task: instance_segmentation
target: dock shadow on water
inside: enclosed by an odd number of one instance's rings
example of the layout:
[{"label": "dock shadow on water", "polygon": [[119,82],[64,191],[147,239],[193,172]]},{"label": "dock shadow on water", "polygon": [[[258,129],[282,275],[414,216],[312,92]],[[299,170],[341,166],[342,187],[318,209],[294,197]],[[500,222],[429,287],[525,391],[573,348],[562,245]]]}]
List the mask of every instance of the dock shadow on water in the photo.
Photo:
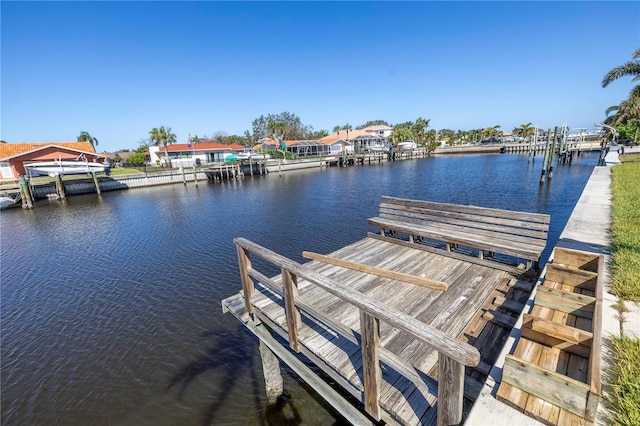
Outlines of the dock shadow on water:
[{"label": "dock shadow on water", "polygon": [[[259,360],[257,340],[251,338],[245,330],[238,328],[232,329],[217,329],[203,333],[199,337],[210,341],[210,346],[208,350],[190,361],[176,371],[170,379],[165,391],[170,394],[175,394],[176,400],[183,401],[186,397],[188,388],[198,379],[209,373],[213,373],[218,378],[215,390],[210,397],[210,401],[206,407],[199,415],[198,423],[204,426],[217,424],[218,415],[222,413],[228,403],[233,391],[237,386],[242,374],[249,374],[252,385],[251,393],[247,398],[252,398],[255,409],[257,424],[267,426],[293,426],[308,423],[304,421],[290,394],[285,390],[275,403],[271,404],[267,401],[261,364]],[[283,373],[289,373],[286,366],[282,365]],[[338,420],[335,425],[342,424]]]}]

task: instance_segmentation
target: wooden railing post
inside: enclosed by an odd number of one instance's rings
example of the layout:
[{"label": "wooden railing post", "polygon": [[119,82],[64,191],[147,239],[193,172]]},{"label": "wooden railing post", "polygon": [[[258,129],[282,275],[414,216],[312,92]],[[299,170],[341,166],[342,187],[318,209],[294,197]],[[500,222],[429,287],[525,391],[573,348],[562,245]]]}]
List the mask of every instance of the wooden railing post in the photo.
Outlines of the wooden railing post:
[{"label": "wooden railing post", "polygon": [[363,366],[364,404],[365,411],[375,419],[380,420],[382,416],[382,411],[379,403],[381,391],[381,383],[382,375],[380,363],[380,347],[379,320],[365,311],[361,309],[360,314],[361,340],[362,362]]},{"label": "wooden railing post", "polygon": [[253,315],[253,307],[251,304],[251,300],[255,292],[255,288],[254,283],[248,272],[251,266],[251,263],[249,255],[249,251],[237,245],[236,246],[243,292],[244,297],[245,307],[248,313]]},{"label": "wooden railing post", "polygon": [[296,299],[298,295],[297,276],[292,274],[291,272],[281,267],[281,271],[283,286],[283,292],[288,333],[289,337],[289,345],[294,351],[298,352],[300,351],[297,333],[301,320],[299,308],[296,305]]},{"label": "wooden railing post", "polygon": [[437,425],[442,426],[459,425],[462,420],[464,381],[465,369],[464,365],[454,360],[439,352],[438,357],[438,380]]}]

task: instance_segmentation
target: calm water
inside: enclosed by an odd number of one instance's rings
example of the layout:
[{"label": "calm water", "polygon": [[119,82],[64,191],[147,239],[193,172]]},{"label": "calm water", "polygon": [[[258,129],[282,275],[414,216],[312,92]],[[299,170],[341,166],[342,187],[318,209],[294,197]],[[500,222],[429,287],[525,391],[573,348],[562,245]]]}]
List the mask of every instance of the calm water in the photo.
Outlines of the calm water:
[{"label": "calm water", "polygon": [[[526,155],[480,155],[425,159],[369,166],[293,172],[244,179],[220,184],[180,185],[72,197],[64,201],[40,201],[33,211],[12,210],[1,213],[1,419],[3,425],[99,424],[132,425],[285,424],[283,411],[266,407],[257,340],[228,314],[221,314],[220,300],[240,290],[233,237],[243,236],[303,263],[302,250],[326,253],[364,237],[370,229],[365,219],[376,215],[380,194],[552,214],[550,245],[555,244],[598,158],[589,155],[569,166],[557,167],[551,184],[538,186],[542,158],[528,164]],[[291,375],[285,374],[285,385],[291,397],[285,411],[294,424],[333,424],[337,417]]]}]

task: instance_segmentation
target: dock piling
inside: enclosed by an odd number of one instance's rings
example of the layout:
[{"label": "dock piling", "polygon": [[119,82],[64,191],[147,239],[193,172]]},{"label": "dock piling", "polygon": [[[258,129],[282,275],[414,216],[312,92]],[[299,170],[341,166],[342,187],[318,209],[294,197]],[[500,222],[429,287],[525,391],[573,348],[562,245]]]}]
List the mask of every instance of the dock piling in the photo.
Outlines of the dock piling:
[{"label": "dock piling", "polygon": [[20,188],[20,193],[22,201],[22,208],[25,209],[25,208],[32,209],[33,207],[33,201],[25,176],[20,176],[19,180]]},{"label": "dock piling", "polygon": [[275,404],[284,391],[283,380],[280,370],[280,363],[277,357],[266,345],[263,340],[260,340],[259,349],[261,357],[267,397],[270,404]]},{"label": "dock piling", "polygon": [[56,186],[57,192],[59,197],[63,199],[66,197],[64,185],[62,181],[62,177],[59,173],[55,175],[56,181]]},{"label": "dock piling", "polygon": [[91,172],[94,185],[96,189],[96,193],[99,195],[101,195],[101,191],[97,177],[95,172]]},{"label": "dock piling", "polygon": [[548,180],[552,179],[553,175],[553,163],[557,144],[556,142],[558,134],[558,128],[557,125],[554,129],[553,134],[550,145],[549,152],[548,170],[547,177]]}]

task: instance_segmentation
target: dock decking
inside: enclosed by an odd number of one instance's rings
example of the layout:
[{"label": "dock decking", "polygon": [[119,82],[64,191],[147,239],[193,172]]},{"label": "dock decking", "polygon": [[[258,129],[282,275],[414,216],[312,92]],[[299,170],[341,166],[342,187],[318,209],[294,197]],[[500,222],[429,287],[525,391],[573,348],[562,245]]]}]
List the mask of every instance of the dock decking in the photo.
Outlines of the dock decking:
[{"label": "dock decking", "polygon": [[[223,301],[223,309],[232,313],[263,340],[255,330],[260,323],[286,341],[296,355],[319,368],[345,391],[362,404],[371,422],[382,420],[390,424],[458,424],[477,394],[531,290],[532,272],[415,243],[409,244],[390,237],[371,234],[365,238],[330,254],[328,258],[306,253],[306,257],[320,259],[301,265],[243,239],[236,239],[244,291]],[[258,255],[281,268],[281,275],[271,278],[253,269],[251,255]],[[407,274],[417,279],[406,282],[400,274]],[[439,374],[447,379],[438,381]],[[463,390],[466,403],[463,410]]]}]

